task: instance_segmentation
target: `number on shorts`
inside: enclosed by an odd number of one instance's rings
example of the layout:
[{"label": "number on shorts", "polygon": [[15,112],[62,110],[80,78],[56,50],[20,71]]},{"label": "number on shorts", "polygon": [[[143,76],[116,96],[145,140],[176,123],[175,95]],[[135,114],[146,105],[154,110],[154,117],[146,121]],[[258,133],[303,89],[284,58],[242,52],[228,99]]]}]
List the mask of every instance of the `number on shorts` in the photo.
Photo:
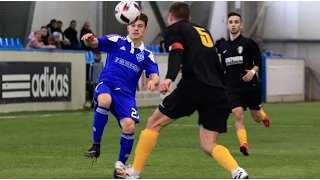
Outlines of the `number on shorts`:
[{"label": "number on shorts", "polygon": [[214,46],[213,40],[212,40],[210,36],[207,32],[206,33],[204,28],[202,28],[198,27],[194,26],[194,27],[197,31],[199,33],[202,44],[206,47],[209,47],[210,48]]},{"label": "number on shorts", "polygon": [[131,108],[132,110],[131,116],[136,119],[139,119],[138,113],[136,109],[135,108]]}]

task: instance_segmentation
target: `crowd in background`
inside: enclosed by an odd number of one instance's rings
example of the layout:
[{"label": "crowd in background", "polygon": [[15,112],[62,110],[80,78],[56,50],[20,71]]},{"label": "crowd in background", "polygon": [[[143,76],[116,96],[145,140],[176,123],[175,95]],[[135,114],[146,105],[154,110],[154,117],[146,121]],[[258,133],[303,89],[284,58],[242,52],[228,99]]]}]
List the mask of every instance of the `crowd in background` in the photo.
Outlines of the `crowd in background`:
[{"label": "crowd in background", "polygon": [[84,34],[88,33],[92,33],[90,22],[85,22],[82,27],[78,37],[78,32],[76,29],[77,23],[74,19],[69,23],[69,27],[63,31],[63,22],[59,20],[52,19],[48,25],[42,27],[38,30],[33,31],[28,38],[29,41],[25,48],[38,49],[55,49],[78,50],[84,50],[91,51],[93,50],[85,45],[81,38]]},{"label": "crowd in background", "polygon": [[40,30],[36,30],[29,35],[28,39],[28,43],[26,46],[27,49],[51,49],[74,50],[82,50],[87,52],[93,54],[92,58],[89,61],[87,56],[86,73],[86,98],[89,103],[87,106],[91,108],[93,104],[91,100],[94,92],[94,88],[99,79],[100,74],[105,66],[101,60],[101,53],[98,51],[86,46],[81,39],[82,36],[88,33],[92,33],[91,26],[89,22],[85,22],[82,27],[78,37],[78,32],[76,29],[78,23],[74,20],[70,21],[69,25],[70,26],[63,31],[63,22],[59,20],[52,19],[49,24],[45,26],[41,26]]}]

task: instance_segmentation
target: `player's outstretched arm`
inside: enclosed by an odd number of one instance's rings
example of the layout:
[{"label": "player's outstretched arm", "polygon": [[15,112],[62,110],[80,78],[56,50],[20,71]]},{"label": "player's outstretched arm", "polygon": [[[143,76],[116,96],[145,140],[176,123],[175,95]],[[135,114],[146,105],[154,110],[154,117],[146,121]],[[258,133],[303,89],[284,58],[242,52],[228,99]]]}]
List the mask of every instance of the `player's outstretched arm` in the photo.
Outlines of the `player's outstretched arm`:
[{"label": "player's outstretched arm", "polygon": [[84,41],[84,43],[86,46],[94,49],[98,47],[98,40],[92,33],[88,33],[86,34],[80,39]]}]

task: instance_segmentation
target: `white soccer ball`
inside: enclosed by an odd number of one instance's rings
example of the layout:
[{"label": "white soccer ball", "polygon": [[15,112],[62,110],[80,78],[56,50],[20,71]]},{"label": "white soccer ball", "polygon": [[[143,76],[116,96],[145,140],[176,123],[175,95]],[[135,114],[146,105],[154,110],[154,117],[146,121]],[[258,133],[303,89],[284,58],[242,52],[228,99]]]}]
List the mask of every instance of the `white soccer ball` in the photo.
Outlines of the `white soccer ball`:
[{"label": "white soccer ball", "polygon": [[139,5],[134,1],[122,1],[116,6],[115,11],[115,16],[118,22],[119,22],[126,25],[134,23],[137,21],[141,13]]}]

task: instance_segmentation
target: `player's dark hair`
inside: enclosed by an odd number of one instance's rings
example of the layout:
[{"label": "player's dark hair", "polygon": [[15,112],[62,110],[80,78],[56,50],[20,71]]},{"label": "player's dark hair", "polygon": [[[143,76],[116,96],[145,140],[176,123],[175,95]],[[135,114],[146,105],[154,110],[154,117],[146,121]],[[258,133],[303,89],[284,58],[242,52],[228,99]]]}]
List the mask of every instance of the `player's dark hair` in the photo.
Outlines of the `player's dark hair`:
[{"label": "player's dark hair", "polygon": [[47,26],[41,26],[40,30],[41,29],[48,29]]},{"label": "player's dark hair", "polygon": [[188,4],[184,2],[174,2],[176,3],[172,4],[169,10],[169,13],[172,13],[175,19],[179,20],[181,19],[185,19],[189,20],[190,16],[190,9]]},{"label": "player's dark hair", "polygon": [[142,13],[141,13],[138,19],[139,20],[143,21],[145,23],[145,27],[147,27],[148,22],[148,18],[146,14]]},{"label": "player's dark hair", "polygon": [[242,18],[240,14],[235,12],[232,12],[228,14],[228,19],[232,16],[238,16],[242,22]]}]

